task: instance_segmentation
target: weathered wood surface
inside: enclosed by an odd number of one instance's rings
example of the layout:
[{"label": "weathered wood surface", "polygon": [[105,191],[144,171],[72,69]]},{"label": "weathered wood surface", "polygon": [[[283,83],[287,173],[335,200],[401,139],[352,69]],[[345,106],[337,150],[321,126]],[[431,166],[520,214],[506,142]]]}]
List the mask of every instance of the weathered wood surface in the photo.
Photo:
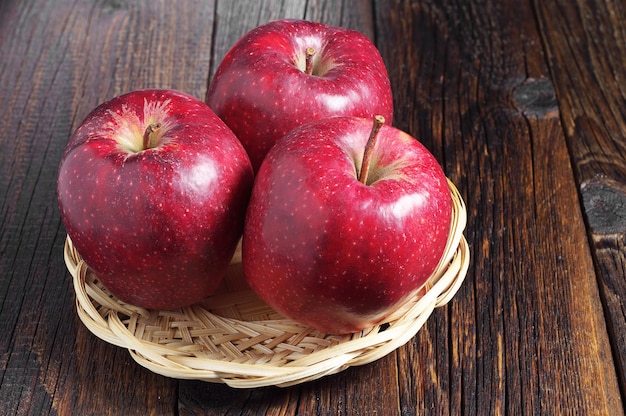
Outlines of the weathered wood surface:
[{"label": "weathered wood surface", "polygon": [[[186,1],[182,2],[111,0],[8,0],[0,4],[0,414],[124,414],[128,415],[319,414],[623,414],[626,383],[626,110],[623,104],[626,96],[626,5],[616,0],[498,1],[454,0],[432,1]],[[473,261],[462,289],[446,308],[437,310],[417,336],[402,348],[372,364],[291,388],[236,390],[221,385],[166,379],[140,367],[122,350],[94,337],[76,318],[71,284],[61,256],[65,234],[55,202],[56,171],[67,139],[86,114],[100,102],[132,89],[154,87],[179,89],[203,99],[209,81],[223,55],[239,36],[261,23],[283,17],[305,18],[358,29],[376,42],[387,65],[395,96],[395,125],[418,137],[436,156],[466,199],[470,221],[466,233]]]},{"label": "weathered wood surface", "polygon": [[[626,111],[624,105],[626,94],[626,68],[624,64],[626,34],[622,23],[626,17],[626,4],[619,2],[604,4],[559,1],[554,4],[537,3],[539,21],[546,47],[546,57],[555,76],[565,132],[588,229],[587,233],[591,245],[600,292],[604,308],[622,394],[626,393],[626,144]],[[583,37],[575,33],[581,31],[592,35]],[[552,18],[557,12],[559,19]]]}]

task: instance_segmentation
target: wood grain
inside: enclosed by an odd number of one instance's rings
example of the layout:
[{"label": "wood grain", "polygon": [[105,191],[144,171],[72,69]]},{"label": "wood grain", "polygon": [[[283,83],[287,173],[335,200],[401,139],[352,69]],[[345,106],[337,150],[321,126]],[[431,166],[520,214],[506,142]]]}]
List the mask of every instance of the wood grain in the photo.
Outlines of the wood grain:
[{"label": "wood grain", "polygon": [[[468,233],[473,249],[470,276],[446,313],[437,312],[407,349],[398,350],[400,374],[411,374],[400,380],[402,409],[433,414],[481,414],[487,411],[499,414],[560,414],[561,409],[576,409],[585,414],[608,414],[621,407],[614,371],[605,359],[611,352],[602,318],[602,310],[573,175],[554,99],[550,99],[550,74],[540,49],[541,39],[533,20],[532,5],[517,2],[514,8],[498,2],[475,3],[448,1],[385,4],[377,9],[377,27],[384,34],[377,39],[391,72],[398,116],[397,123],[420,139],[439,157],[451,178],[460,186],[468,204],[470,221]],[[521,98],[520,91],[542,91],[548,99],[514,101]]]},{"label": "wood grain", "polygon": [[2,95],[0,127],[11,134],[1,139],[1,171],[2,219],[0,313],[0,414],[145,414],[146,405],[155,414],[172,413],[177,406],[176,381],[157,376],[137,366],[124,350],[107,345],[93,336],[77,321],[69,279],[62,263],[63,229],[55,203],[56,173],[62,152],[71,132],[88,112],[101,102],[132,89],[147,88],[178,88],[200,97],[204,97],[211,54],[211,34],[214,4],[210,2],[184,2],[175,14],[167,1],[57,1],[53,2],[33,0],[3,4],[1,19],[0,82],[5,86]]},{"label": "wood grain", "polygon": [[[626,5],[622,2],[536,2],[535,5],[548,60],[558,94],[564,128],[588,227],[588,237],[592,248],[609,330],[615,355],[622,394],[626,391],[626,315],[623,310],[626,299],[626,114],[624,103],[626,96],[626,54],[626,33],[622,22],[626,16]],[[581,30],[586,36],[580,36]]]},{"label": "wood grain", "polygon": [[[174,3],[164,0],[9,0],[0,2],[0,253],[0,414],[179,415],[480,414],[623,414],[626,389],[626,108],[626,5],[617,0],[498,1],[456,0],[286,0],[238,1],[188,0]],[[72,131],[96,105],[119,94],[138,88],[177,88],[202,99],[220,60],[243,33],[269,20],[288,17],[314,20],[359,30],[376,42],[387,65],[394,93],[394,125],[414,135],[430,149],[463,194],[470,216],[466,233],[473,261],[463,287],[446,308],[436,310],[419,334],[404,347],[374,363],[294,387],[238,390],[221,385],[169,379],[154,374],[135,363],[125,351],[96,338],[77,320],[70,281],[62,259],[65,234],[55,202],[56,173],[63,150]]]}]

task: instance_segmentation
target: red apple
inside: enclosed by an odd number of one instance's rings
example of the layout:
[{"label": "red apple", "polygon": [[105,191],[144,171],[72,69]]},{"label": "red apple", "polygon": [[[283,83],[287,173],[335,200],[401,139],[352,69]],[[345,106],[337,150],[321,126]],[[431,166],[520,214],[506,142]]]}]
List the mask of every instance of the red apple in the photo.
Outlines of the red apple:
[{"label": "red apple", "polygon": [[225,56],[210,84],[206,99],[207,103],[233,131],[245,147],[256,172],[268,151],[277,140],[296,127],[309,121],[334,116],[355,116],[371,118],[376,114],[382,114],[391,125],[393,112],[392,94],[387,72],[379,51],[367,37],[357,31],[301,20],[279,20],[257,27],[242,37]]},{"label": "red apple", "polygon": [[351,117],[337,117],[312,122],[295,129],[279,141],[268,154],[257,174],[246,218],[242,250],[244,273],[252,289],[271,306],[286,317],[329,333],[355,332],[382,322],[403,302],[418,291],[432,274],[443,254],[450,228],[452,201],[447,179],[435,158],[422,144],[401,130],[375,122],[373,129],[371,120]]},{"label": "red apple", "polygon": [[125,94],[102,104],[92,111],[72,135],[60,165],[57,195],[63,223],[77,250],[109,291],[121,299],[137,306],[154,309],[168,309],[192,304],[211,294],[221,281],[242,233],[246,207],[253,182],[253,170],[243,147],[231,131],[204,102],[181,92],[164,90],[143,90]]}]

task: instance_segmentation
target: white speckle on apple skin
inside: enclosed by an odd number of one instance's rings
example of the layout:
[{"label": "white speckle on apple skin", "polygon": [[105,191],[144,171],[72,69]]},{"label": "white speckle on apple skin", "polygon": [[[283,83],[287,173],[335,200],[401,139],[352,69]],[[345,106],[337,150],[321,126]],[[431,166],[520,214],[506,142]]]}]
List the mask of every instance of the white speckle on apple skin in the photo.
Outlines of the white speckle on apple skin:
[{"label": "white speckle on apple skin", "polygon": [[[243,228],[244,215],[253,179],[253,170],[244,149],[234,135],[204,103],[186,94],[160,90],[147,90],[134,92],[107,102],[95,109],[74,133],[68,145],[59,170],[57,194],[63,222],[77,249],[109,290],[125,301],[148,308],[167,309],[188,305],[208,296],[218,285],[227,267]],[[151,123],[155,117],[165,117],[157,120],[165,125],[165,138],[154,148],[134,152],[120,146],[116,130],[112,126],[120,122],[119,114],[129,118],[127,122]],[[128,125],[123,131],[141,131],[141,127]]]},{"label": "white speckle on apple skin", "polygon": [[[387,72],[379,52],[369,39],[360,33],[344,28],[336,28],[312,22],[283,20],[269,23],[255,29],[240,39],[225,56],[212,80],[207,93],[206,102],[225,122],[242,142],[256,171],[267,153],[274,143],[292,129],[309,121],[335,116],[349,116],[371,117],[381,113],[391,125],[393,114],[393,100]],[[313,59],[322,69],[320,75],[310,75],[303,72],[303,55],[306,47],[313,47],[317,52]]]},{"label": "white speckle on apple skin", "polygon": [[371,185],[363,185],[356,179],[355,156],[363,149],[372,121],[345,117],[309,123],[291,132],[270,151],[257,176],[248,210],[243,243],[243,266],[250,285],[266,302],[288,317],[328,332],[352,332],[368,327],[384,318],[394,307],[420,288],[433,271],[443,253],[450,225],[451,197],[445,176],[433,156],[418,141],[407,142],[401,132],[390,127],[381,129],[375,161],[381,176]]}]

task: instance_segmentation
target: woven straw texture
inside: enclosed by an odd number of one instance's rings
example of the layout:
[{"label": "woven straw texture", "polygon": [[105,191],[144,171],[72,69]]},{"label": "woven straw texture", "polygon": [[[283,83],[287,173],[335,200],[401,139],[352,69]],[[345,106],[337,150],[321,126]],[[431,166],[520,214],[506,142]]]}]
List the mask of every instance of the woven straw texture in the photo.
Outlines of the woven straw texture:
[{"label": "woven straw texture", "polygon": [[239,250],[234,257],[227,275],[218,292],[200,304],[169,311],[150,311],[121,302],[109,293],[81,258],[68,236],[65,247],[65,262],[73,278],[78,316],[93,334],[107,342],[125,348],[138,363],[154,372],[168,377],[226,383],[232,387],[247,388],[275,385],[284,387],[312,380],[341,371],[351,366],[367,364],[384,356],[406,343],[419,331],[434,309],[448,303],[463,283],[469,264],[469,249],[463,234],[467,218],[465,205],[454,184],[449,182],[453,200],[453,220],[446,250],[440,264],[425,286],[390,317],[386,323],[354,334],[344,335],[326,334],[284,318],[259,299],[247,286],[241,270],[241,254]]}]

